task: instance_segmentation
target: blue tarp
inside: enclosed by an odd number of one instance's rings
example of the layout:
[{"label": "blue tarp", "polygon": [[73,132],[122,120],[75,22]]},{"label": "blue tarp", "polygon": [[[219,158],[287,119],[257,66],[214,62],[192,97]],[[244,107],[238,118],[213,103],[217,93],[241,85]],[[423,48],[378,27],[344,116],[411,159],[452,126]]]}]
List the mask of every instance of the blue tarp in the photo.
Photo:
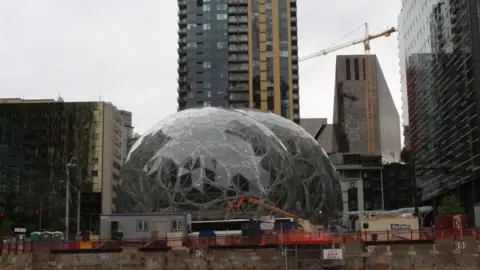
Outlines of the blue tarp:
[{"label": "blue tarp", "polygon": [[215,231],[200,231],[199,233],[199,237],[214,237],[216,236],[214,232]]}]

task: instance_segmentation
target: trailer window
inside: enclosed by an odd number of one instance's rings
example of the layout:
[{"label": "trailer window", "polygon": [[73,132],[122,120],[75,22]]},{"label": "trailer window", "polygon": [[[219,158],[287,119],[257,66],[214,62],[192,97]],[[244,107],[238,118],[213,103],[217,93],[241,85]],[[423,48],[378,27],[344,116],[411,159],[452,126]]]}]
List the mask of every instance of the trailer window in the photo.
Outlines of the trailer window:
[{"label": "trailer window", "polygon": [[183,220],[173,220],[172,223],[172,230],[175,231],[183,230],[184,227]]},{"label": "trailer window", "polygon": [[148,222],[146,221],[137,220],[137,225],[136,223],[137,231],[148,231]]}]

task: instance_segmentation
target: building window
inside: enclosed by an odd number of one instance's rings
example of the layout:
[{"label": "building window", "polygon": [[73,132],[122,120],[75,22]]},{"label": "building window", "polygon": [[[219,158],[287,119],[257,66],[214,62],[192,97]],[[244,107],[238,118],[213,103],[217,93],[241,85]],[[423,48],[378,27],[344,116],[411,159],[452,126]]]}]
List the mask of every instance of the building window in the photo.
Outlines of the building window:
[{"label": "building window", "polygon": [[204,12],[209,11],[210,11],[210,5],[206,4],[203,5],[203,10]]},{"label": "building window", "polygon": [[150,230],[148,228],[148,221],[137,220],[136,225],[137,231],[146,231]]},{"label": "building window", "polygon": [[218,20],[226,20],[228,19],[228,15],[223,13],[219,14],[218,13],[216,17],[217,19]]},{"label": "building window", "polygon": [[227,47],[227,42],[217,42],[217,49],[223,49]]},{"label": "building window", "polygon": [[208,69],[211,68],[211,62],[203,62],[203,67],[204,69]]},{"label": "building window", "polygon": [[347,58],[346,57],[345,62],[346,68],[345,66],[346,72],[346,80],[351,80],[351,62],[349,58]]},{"label": "building window", "polygon": [[354,60],[354,78],[355,80],[359,80],[360,79],[359,64],[359,60],[360,59],[356,58]]},{"label": "building window", "polygon": [[210,30],[211,28],[211,24],[209,23],[204,23],[203,26],[203,30]]},{"label": "building window", "polygon": [[183,220],[173,220],[171,226],[171,230],[174,231],[180,231],[184,229],[184,225]]}]

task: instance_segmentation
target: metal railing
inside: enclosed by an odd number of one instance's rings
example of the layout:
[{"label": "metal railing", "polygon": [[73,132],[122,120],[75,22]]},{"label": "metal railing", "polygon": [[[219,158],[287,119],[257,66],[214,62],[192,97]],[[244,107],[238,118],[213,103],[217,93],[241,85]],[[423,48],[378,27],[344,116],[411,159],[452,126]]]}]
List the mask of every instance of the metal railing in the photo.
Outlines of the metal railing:
[{"label": "metal railing", "polygon": [[105,250],[121,249],[124,247],[133,247],[141,249],[168,249],[174,247],[205,248],[234,247],[241,247],[285,245],[301,245],[324,244],[359,242],[382,242],[391,243],[400,241],[404,242],[413,241],[433,241],[441,239],[451,239],[455,241],[469,237],[480,241],[480,228],[478,229],[470,229],[461,231],[457,230],[401,230],[375,231],[352,233],[341,233],[319,232],[311,233],[295,232],[270,235],[256,236],[237,236],[239,235],[228,236],[191,237],[148,239],[144,238],[140,239],[104,240],[80,241],[14,241],[9,238],[2,238],[0,244],[0,254],[25,253],[36,251],[68,251],[86,249],[96,249],[100,251]]}]

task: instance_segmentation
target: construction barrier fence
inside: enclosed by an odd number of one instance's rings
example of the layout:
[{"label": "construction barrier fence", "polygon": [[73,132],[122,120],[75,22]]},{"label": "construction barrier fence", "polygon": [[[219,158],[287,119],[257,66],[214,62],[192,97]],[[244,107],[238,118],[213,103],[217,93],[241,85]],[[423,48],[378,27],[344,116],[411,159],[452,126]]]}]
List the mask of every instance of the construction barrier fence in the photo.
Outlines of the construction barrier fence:
[{"label": "construction barrier fence", "polygon": [[357,232],[339,233],[321,232],[311,233],[297,232],[255,237],[249,236],[220,236],[198,237],[165,238],[151,239],[133,239],[111,240],[96,239],[89,241],[31,241],[22,241],[14,240],[8,237],[1,237],[0,250],[1,254],[22,253],[28,253],[34,251],[53,251],[70,250],[93,249],[99,250],[114,249],[121,249],[124,247],[133,247],[149,249],[167,249],[173,246],[172,243],[176,246],[180,246],[192,248],[236,247],[247,246],[251,247],[274,246],[329,244],[355,242],[393,242],[400,241],[404,242],[413,241],[434,241],[440,239],[446,239],[459,240],[465,237],[474,238],[480,241],[480,228],[476,229],[464,230],[450,230],[446,231],[438,230],[396,230],[373,232]]}]

